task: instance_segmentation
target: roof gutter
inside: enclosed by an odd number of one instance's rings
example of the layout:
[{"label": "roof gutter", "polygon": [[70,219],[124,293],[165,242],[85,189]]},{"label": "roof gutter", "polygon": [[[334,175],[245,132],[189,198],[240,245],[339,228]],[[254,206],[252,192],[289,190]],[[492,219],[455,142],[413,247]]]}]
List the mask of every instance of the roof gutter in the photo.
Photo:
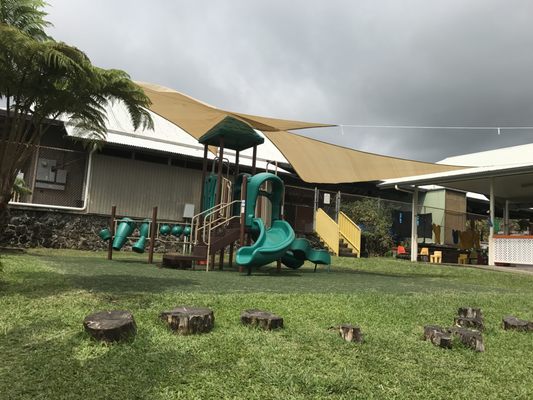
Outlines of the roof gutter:
[{"label": "roof gutter", "polygon": [[410,190],[402,188],[397,184],[395,184],[394,187],[394,189],[398,191],[407,193],[412,194],[414,193],[414,190]]}]

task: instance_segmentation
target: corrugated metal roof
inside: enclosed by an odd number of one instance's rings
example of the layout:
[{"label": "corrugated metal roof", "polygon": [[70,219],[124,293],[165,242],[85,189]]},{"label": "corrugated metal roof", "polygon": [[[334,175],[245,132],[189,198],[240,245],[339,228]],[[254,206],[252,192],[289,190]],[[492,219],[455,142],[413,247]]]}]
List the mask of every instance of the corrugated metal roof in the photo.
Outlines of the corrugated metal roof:
[{"label": "corrugated metal roof", "polygon": [[[203,158],[204,146],[188,133],[179,127],[157,114],[150,111],[154,124],[154,130],[135,130],[132,124],[126,108],[121,102],[115,102],[107,107],[107,124],[108,130],[106,141],[111,143],[189,156]],[[289,163],[286,159],[262,132],[256,130],[257,134],[265,139],[265,143],[257,147],[257,168],[266,169],[268,163]],[[252,166],[252,148],[240,153],[240,165]],[[72,126],[65,124],[66,131],[69,136],[79,137],[83,135],[75,130]],[[235,151],[227,150],[224,155],[230,162],[235,163]],[[213,160],[214,155],[209,152],[208,157]],[[277,171],[287,172],[279,167]]]}]

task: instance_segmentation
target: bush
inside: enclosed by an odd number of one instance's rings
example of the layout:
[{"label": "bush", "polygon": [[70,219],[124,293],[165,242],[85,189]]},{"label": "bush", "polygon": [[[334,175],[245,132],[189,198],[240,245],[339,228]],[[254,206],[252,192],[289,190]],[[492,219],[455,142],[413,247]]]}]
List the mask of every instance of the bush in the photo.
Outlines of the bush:
[{"label": "bush", "polygon": [[377,199],[367,198],[362,200],[344,204],[341,206],[341,210],[353,220],[357,224],[361,227],[363,239],[366,244],[366,250],[370,256],[382,256],[389,252],[394,243],[391,232],[392,222],[392,210]]}]

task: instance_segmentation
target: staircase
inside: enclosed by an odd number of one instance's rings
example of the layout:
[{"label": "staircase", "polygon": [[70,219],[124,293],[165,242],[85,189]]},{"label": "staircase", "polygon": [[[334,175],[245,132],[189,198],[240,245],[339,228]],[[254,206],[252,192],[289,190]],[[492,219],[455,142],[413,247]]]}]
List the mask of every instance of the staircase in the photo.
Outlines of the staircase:
[{"label": "staircase", "polygon": [[339,257],[359,257],[359,254],[356,252],[341,238],[339,242]]},{"label": "staircase", "polygon": [[[239,239],[240,235],[240,225],[236,224],[231,224],[226,227],[217,230],[211,234],[210,246],[206,243],[202,242],[194,246],[192,253],[193,256],[201,257],[204,261],[208,256],[210,254],[213,254],[225,248]],[[208,246],[209,248],[209,254],[208,253]]]},{"label": "staircase", "polygon": [[210,259],[219,251],[236,242],[240,237],[241,228],[240,219],[240,215],[232,216],[232,209],[236,204],[240,205],[240,200],[232,202],[223,203],[194,216],[192,222],[192,241],[193,239],[192,249],[186,253],[165,253],[163,257],[163,266],[175,266],[185,268],[191,267],[195,262],[202,261],[206,261],[206,270],[210,269]]},{"label": "staircase", "polygon": [[315,231],[317,235],[331,253],[337,256],[344,257],[360,257],[361,247],[361,229],[345,214],[340,211],[338,218],[338,223],[333,220],[325,211],[319,208],[315,214],[315,218],[316,224]]}]

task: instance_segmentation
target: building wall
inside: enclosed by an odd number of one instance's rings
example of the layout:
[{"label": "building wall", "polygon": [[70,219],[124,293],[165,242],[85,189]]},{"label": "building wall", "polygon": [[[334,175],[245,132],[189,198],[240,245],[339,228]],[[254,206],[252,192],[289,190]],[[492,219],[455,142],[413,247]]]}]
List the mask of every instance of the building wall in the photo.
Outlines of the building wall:
[{"label": "building wall", "polygon": [[[28,196],[30,202],[36,204],[41,204],[76,207],[83,207],[84,188],[84,184],[86,173],[86,166],[87,152],[70,151],[45,147],[40,147],[33,158],[33,164],[29,174],[30,182],[32,182],[32,194]],[[64,170],[66,179],[59,184],[52,182],[39,181],[39,175],[34,172],[38,170],[39,164],[44,162],[52,160],[56,164],[55,168],[59,171]]]},{"label": "building wall", "polygon": [[[431,213],[433,223],[441,226],[441,243],[447,243],[446,238],[445,213],[444,209],[445,205],[445,195],[446,191],[444,190],[437,190],[431,191],[424,193],[424,197],[422,203],[422,213]],[[435,240],[435,237],[433,233],[433,240]]]},{"label": "building wall", "polygon": [[467,209],[466,204],[466,194],[462,192],[458,192],[447,190],[445,200],[445,207],[446,213],[445,217],[446,235],[446,243],[453,244],[452,230],[464,231],[466,228],[466,213]]},{"label": "building wall", "polygon": [[201,171],[181,167],[95,154],[92,165],[88,213],[109,214],[112,206],[117,205],[117,214],[139,218],[151,218],[153,206],[158,206],[158,220],[182,220],[183,210],[186,203],[195,204],[195,213],[199,212],[201,189]]}]

